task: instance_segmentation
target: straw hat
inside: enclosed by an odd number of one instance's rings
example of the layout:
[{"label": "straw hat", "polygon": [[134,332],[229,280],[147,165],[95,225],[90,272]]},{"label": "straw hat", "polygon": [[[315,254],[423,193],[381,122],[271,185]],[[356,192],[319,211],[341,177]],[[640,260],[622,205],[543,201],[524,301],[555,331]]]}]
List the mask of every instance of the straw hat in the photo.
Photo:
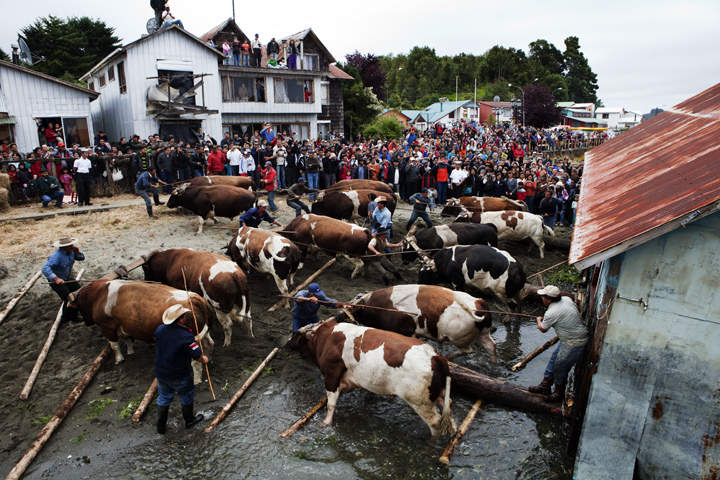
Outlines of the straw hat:
[{"label": "straw hat", "polygon": [[53,243],[56,248],[61,248],[76,245],[77,241],[77,239],[76,238],[68,237],[63,237]]},{"label": "straw hat", "polygon": [[186,308],[179,304],[175,304],[167,308],[163,313],[162,320],[163,324],[168,325],[172,324],[174,322],[185,313],[190,312],[190,310]]}]

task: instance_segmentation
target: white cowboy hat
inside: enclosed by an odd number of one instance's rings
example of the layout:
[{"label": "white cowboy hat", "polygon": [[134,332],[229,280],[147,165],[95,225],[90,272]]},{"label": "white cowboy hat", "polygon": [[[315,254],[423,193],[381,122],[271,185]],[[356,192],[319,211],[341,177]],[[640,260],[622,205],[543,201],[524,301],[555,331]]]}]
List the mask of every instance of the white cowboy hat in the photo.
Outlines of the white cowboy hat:
[{"label": "white cowboy hat", "polygon": [[561,293],[560,289],[557,287],[553,285],[547,285],[547,286],[537,291],[537,294],[543,296],[554,298],[560,297]]},{"label": "white cowboy hat", "polygon": [[257,207],[268,207],[268,202],[262,199],[257,202]]},{"label": "white cowboy hat", "polygon": [[53,243],[55,247],[58,248],[66,247],[74,245],[78,242],[76,238],[68,237],[63,237]]},{"label": "white cowboy hat", "polygon": [[190,312],[190,310],[179,304],[175,304],[167,308],[163,313],[162,320],[163,324],[168,325],[172,324],[174,322],[185,313]]}]

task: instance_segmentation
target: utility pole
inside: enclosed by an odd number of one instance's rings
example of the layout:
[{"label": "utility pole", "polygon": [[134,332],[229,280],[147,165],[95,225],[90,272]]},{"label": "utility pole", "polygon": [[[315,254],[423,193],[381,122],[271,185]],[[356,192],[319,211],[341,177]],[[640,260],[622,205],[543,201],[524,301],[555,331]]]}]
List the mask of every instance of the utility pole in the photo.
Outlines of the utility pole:
[{"label": "utility pole", "polygon": [[456,91],[455,100],[457,103],[458,99],[458,76],[456,75]]},{"label": "utility pole", "polygon": [[232,16],[234,22],[235,20],[235,0],[232,0]]}]

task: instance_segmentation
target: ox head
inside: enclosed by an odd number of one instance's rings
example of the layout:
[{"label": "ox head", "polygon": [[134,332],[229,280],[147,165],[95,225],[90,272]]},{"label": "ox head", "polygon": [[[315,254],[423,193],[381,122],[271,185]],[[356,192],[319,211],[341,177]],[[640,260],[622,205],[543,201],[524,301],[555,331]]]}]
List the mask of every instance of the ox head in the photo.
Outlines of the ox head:
[{"label": "ox head", "polygon": [[311,324],[301,328],[294,332],[293,332],[285,346],[287,349],[298,351],[304,359],[314,359],[315,342],[316,332],[323,322]]},{"label": "ox head", "polygon": [[418,278],[418,283],[422,284],[431,285],[438,283],[438,274],[436,265],[434,259],[426,260],[422,260],[422,264],[419,271]]},{"label": "ox head", "polygon": [[441,216],[447,217],[450,216],[454,216],[458,215],[461,211],[461,204],[459,199],[451,198],[447,200],[447,201],[442,211],[441,212]]},{"label": "ox head", "polygon": [[311,206],[311,213],[318,215],[327,215],[327,203],[326,198],[318,196]]},{"label": "ox head", "polygon": [[167,208],[176,208],[180,206],[180,200],[183,196],[190,185],[189,181],[178,186],[172,190],[170,197],[167,202]]}]

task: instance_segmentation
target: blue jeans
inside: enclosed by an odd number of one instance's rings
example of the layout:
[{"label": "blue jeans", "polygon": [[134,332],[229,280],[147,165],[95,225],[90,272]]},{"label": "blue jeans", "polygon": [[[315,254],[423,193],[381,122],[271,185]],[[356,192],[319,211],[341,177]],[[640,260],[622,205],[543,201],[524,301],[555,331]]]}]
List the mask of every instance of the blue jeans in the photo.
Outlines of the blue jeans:
[{"label": "blue jeans", "polygon": [[565,345],[561,342],[558,342],[558,346],[551,357],[544,373],[544,378],[553,378],[556,385],[563,386],[566,384],[568,375],[570,370],[579,359],[585,349],[585,345],[577,347],[572,347]]},{"label": "blue jeans", "polygon": [[547,226],[552,229],[554,228],[556,219],[556,215],[552,215],[548,216],[543,216],[543,223]]},{"label": "blue jeans", "polygon": [[240,66],[241,64],[241,54],[239,53],[233,53],[232,56],[232,64],[235,66]]},{"label": "blue jeans", "polygon": [[294,201],[290,200],[291,201],[287,201],[287,205],[295,209],[296,215],[296,216],[300,216],[301,215],[303,210],[307,213],[311,213],[307,205],[301,201],[299,200]]},{"label": "blue jeans", "polygon": [[273,212],[277,210],[277,207],[274,202],[275,195],[275,191],[273,189],[272,191],[268,191],[268,199],[269,209]]},{"label": "blue jeans", "polygon": [[152,204],[148,193],[152,194],[155,201],[156,205],[159,203],[159,199],[158,190],[154,188],[150,188],[147,190],[136,189],[136,193],[143,199],[146,205],[146,210],[149,216],[153,214],[152,208]]},{"label": "blue jeans", "polygon": [[317,316],[307,319],[294,316],[293,315],[292,330],[294,332],[305,326],[318,322],[319,318]]},{"label": "blue jeans", "polygon": [[162,26],[161,28],[167,28],[173,25],[177,25],[184,30],[184,26],[181,20],[176,20],[172,21],[165,21]]},{"label": "blue jeans", "polygon": [[413,210],[407,224],[407,230],[411,229],[410,228],[417,219],[420,218],[422,219],[428,228],[431,228],[433,225],[431,220],[427,211],[419,211]]},{"label": "blue jeans", "polygon": [[276,169],[279,188],[284,188],[287,186],[286,183],[286,174],[285,165],[278,165]]},{"label": "blue jeans", "polygon": [[64,190],[57,190],[49,195],[41,195],[41,199],[43,207],[47,207],[49,203],[53,200],[55,200],[57,206],[62,206],[62,202],[64,195]]},{"label": "blue jeans", "polygon": [[246,67],[250,67],[250,55],[248,54],[241,54],[242,66]]},{"label": "blue jeans", "polygon": [[231,173],[232,176],[239,176],[239,165],[230,165]]},{"label": "blue jeans", "polygon": [[194,392],[193,378],[192,374],[180,380],[167,381],[158,379],[158,393],[157,406],[169,406],[174,398],[174,394],[178,395],[183,406],[192,405],[194,401]]},{"label": "blue jeans", "polygon": [[[309,173],[307,174],[307,178],[308,188],[313,189],[318,189],[319,173],[315,172],[317,173]],[[310,199],[313,200],[315,199],[316,195],[311,193],[309,196]]]},{"label": "blue jeans", "polygon": [[440,204],[444,204],[446,202],[447,198],[447,186],[448,186],[447,182],[437,182],[438,203]]}]

